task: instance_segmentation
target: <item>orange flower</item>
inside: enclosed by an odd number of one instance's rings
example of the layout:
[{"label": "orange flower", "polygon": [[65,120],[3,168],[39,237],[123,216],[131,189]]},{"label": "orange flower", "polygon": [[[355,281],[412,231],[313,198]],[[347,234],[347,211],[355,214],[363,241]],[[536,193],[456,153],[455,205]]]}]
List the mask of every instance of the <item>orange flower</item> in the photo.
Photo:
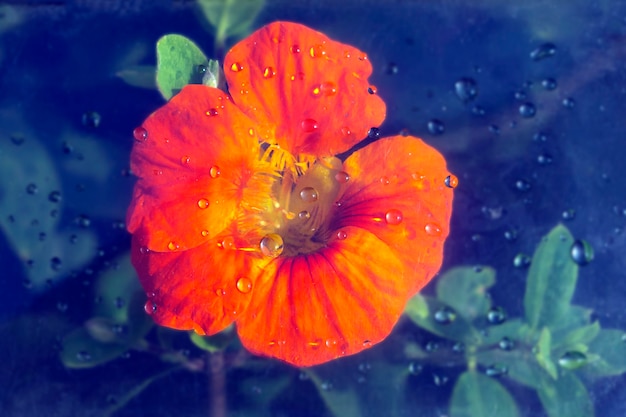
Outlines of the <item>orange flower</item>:
[{"label": "orange flower", "polygon": [[133,235],[131,256],[149,298],[145,308],[159,325],[211,335],[235,322],[241,341],[251,352],[275,357],[298,366],[308,366],[356,353],[384,339],[397,321],[408,299],[425,285],[441,267],[444,240],[448,234],[453,190],[443,184],[451,178],[442,155],[417,138],[399,136],[381,139],[353,153],[343,162],[334,156],[348,150],[385,118],[385,103],[367,88],[371,66],[365,54],[296,23],[276,22],[259,30],[230,50],[225,59],[225,75],[230,93],[200,85],[188,85],[134,131],[136,140],[131,157],[131,170],[139,177],[128,214],[128,229]]}]

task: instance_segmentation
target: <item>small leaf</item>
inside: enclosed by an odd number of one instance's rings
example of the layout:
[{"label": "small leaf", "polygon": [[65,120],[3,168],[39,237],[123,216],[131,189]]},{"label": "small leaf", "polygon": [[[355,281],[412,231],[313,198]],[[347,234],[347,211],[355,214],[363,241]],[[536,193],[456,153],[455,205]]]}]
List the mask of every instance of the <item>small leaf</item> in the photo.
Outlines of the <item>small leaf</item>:
[{"label": "small leaf", "polygon": [[[337,417],[352,416],[359,416],[362,414],[359,406],[360,402],[356,391],[354,388],[355,384],[350,381],[346,374],[340,374],[336,372],[325,372],[326,367],[303,369],[313,382],[320,396],[333,416]],[[325,378],[321,374],[329,374],[332,376]]]},{"label": "small leaf", "polygon": [[434,334],[470,345],[478,343],[481,339],[481,337],[477,330],[466,320],[460,316],[455,317],[452,321],[443,322],[436,320],[436,313],[449,307],[437,299],[417,294],[407,304],[405,311],[406,315],[417,325]]},{"label": "small leaf", "polygon": [[212,353],[218,352],[224,350],[230,343],[234,339],[235,335],[234,326],[230,326],[215,335],[207,336],[203,336],[193,331],[189,333],[191,341],[199,348]]},{"label": "small leaf", "polygon": [[156,70],[155,66],[143,65],[136,65],[131,67],[121,70],[116,73],[116,76],[122,79],[127,84],[136,87],[148,89],[157,89],[156,80]]},{"label": "small leaf", "polygon": [[169,34],[160,38],[157,43],[157,69],[156,78],[157,86],[163,97],[168,100],[182,89],[185,85],[192,84],[202,84],[206,69],[212,64],[198,46],[186,37],[175,34]]},{"label": "small leaf", "polygon": [[570,306],[570,302],[576,286],[578,267],[571,259],[570,250],[574,240],[568,229],[562,225],[557,225],[548,235],[543,238],[534,255],[528,275],[524,304],[526,319],[533,329],[540,329],[546,326],[550,327],[559,323],[564,317]]},{"label": "small leaf", "polygon": [[539,340],[536,346],[536,351],[535,356],[537,361],[542,368],[547,371],[550,376],[554,379],[558,377],[556,365],[554,363],[551,359],[551,334],[548,328],[543,328],[540,334]]},{"label": "small leaf", "polygon": [[552,351],[562,349],[566,350],[574,348],[579,345],[586,345],[592,341],[597,336],[601,329],[599,322],[596,321],[592,324],[573,329],[568,332],[553,332],[553,343]]},{"label": "small leaf", "polygon": [[216,45],[223,46],[227,38],[234,36],[244,36],[248,34],[258,14],[264,5],[264,0],[198,0],[201,9],[207,19],[215,31]]},{"label": "small leaf", "polygon": [[541,387],[538,391],[541,402],[549,417],[591,417],[594,415],[593,406],[586,388],[574,374],[570,372],[565,372],[556,380],[544,380]]},{"label": "small leaf", "polygon": [[129,349],[125,344],[115,343],[103,343],[93,338],[85,327],[81,327],[68,335],[62,342],[63,348],[61,352],[61,359],[64,365],[68,368],[90,368],[105,363],[118,357]]},{"label": "small leaf", "polygon": [[619,375],[626,372],[626,333],[618,329],[602,329],[595,339],[589,343],[587,356],[589,360],[588,365],[584,370],[594,377],[611,376]]},{"label": "small leaf", "polygon": [[437,296],[440,300],[455,310],[459,315],[463,316],[466,320],[471,321],[478,317],[485,315],[491,306],[490,300],[486,294],[487,289],[495,283],[495,269],[484,267],[478,270],[473,267],[459,267],[448,270],[438,279],[436,288]]},{"label": "small leaf", "polygon": [[517,417],[519,414],[514,400],[510,394],[497,380],[478,373],[474,371],[469,371],[462,374],[455,385],[452,396],[450,407],[450,417],[475,417],[480,416]]},{"label": "small leaf", "polygon": [[95,287],[96,296],[100,299],[94,306],[93,316],[101,317],[110,319],[115,322],[122,323],[128,321],[129,307],[135,293],[142,293],[138,278],[130,260],[130,254],[129,252],[115,259],[114,263],[117,267],[108,270],[98,277]]},{"label": "small leaf", "polygon": [[523,339],[526,335],[528,327],[521,319],[511,319],[499,325],[488,327],[483,337],[482,344],[485,345],[491,345],[498,344],[502,339],[506,337],[514,340]]}]

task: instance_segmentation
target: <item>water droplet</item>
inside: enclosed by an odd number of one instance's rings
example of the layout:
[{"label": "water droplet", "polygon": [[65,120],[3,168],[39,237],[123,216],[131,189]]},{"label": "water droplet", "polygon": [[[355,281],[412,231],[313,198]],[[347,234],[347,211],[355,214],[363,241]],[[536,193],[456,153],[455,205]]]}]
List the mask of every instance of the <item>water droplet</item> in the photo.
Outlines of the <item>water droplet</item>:
[{"label": "water droplet", "polygon": [[478,94],[478,90],[476,81],[471,78],[465,78],[465,77],[456,81],[454,85],[455,92],[457,96],[460,100],[464,102],[468,102],[474,100]]},{"label": "water droplet", "polygon": [[563,210],[561,217],[565,220],[570,220],[574,219],[576,215],[576,211],[573,209],[568,209],[564,211]]},{"label": "water droplet", "polygon": [[261,239],[259,246],[262,254],[265,256],[273,258],[277,257],[283,252],[284,246],[283,238],[279,234],[272,233],[268,234]]},{"label": "water droplet", "polygon": [[218,242],[218,247],[221,249],[232,249],[235,247],[234,238],[231,236],[227,236],[222,239],[222,240]]},{"label": "water droplet", "polygon": [[197,204],[200,209],[205,209],[209,207],[210,203],[207,199],[202,198],[197,201]]},{"label": "water droplet", "polygon": [[523,179],[516,180],[515,187],[517,190],[525,192],[530,190],[531,188],[531,186],[529,182]]},{"label": "water droplet", "polygon": [[441,228],[438,224],[434,223],[427,223],[424,228],[425,231],[428,235],[433,236],[440,236],[442,232]]},{"label": "water droplet", "polygon": [[474,106],[473,106],[471,111],[472,113],[473,114],[477,116],[484,116],[486,113],[486,111],[482,106],[476,105]]},{"label": "water droplet", "polygon": [[399,69],[398,65],[392,62],[391,62],[387,64],[384,70],[386,74],[393,75],[394,75],[398,74],[399,70]]},{"label": "water droplet", "polygon": [[514,349],[515,345],[514,341],[507,337],[503,337],[499,342],[498,345],[501,350],[509,351],[513,349]]},{"label": "water droplet", "polygon": [[369,86],[367,90],[369,94],[376,94],[377,92],[377,88],[374,86]]},{"label": "water droplet", "polygon": [[242,64],[237,62],[235,62],[230,66],[230,70],[234,72],[239,72],[243,70],[244,68]]},{"label": "water droplet", "polygon": [[296,44],[295,44],[290,47],[290,51],[295,54],[296,53],[300,53],[301,51],[300,46]]},{"label": "water droplet", "polygon": [[307,211],[305,210],[298,213],[298,218],[301,220],[306,220],[310,218],[310,213]]},{"label": "water droplet", "polygon": [[489,323],[493,325],[497,325],[501,324],[505,321],[507,317],[506,313],[503,308],[499,307],[493,307],[488,311],[487,315],[487,319]]},{"label": "water droplet", "polygon": [[336,339],[330,338],[331,339],[327,339],[325,342],[326,347],[330,348],[336,346],[338,342],[337,341]]},{"label": "water droplet", "polygon": [[403,213],[399,210],[395,209],[391,209],[385,213],[385,220],[387,224],[393,225],[397,225],[401,223],[403,219]]},{"label": "water droplet", "polygon": [[525,91],[521,90],[517,90],[514,94],[515,99],[521,101],[526,99],[527,97],[527,95]]},{"label": "water droplet", "polygon": [[147,300],[145,304],[144,305],[144,310],[147,314],[151,315],[155,313],[157,309],[157,307],[155,303],[151,300]]},{"label": "water droplet", "polygon": [[594,252],[593,248],[589,243],[584,240],[577,239],[572,245],[570,252],[571,257],[574,262],[580,266],[584,266],[588,264],[593,260],[594,256]]},{"label": "water droplet", "polygon": [[375,127],[373,127],[369,129],[367,134],[368,138],[375,140],[379,139],[380,137],[380,129]]},{"label": "water droplet", "polygon": [[219,114],[217,109],[215,108],[211,108],[204,113],[208,116],[217,116]]},{"label": "water droplet", "polygon": [[36,184],[32,183],[31,183],[27,185],[26,190],[27,193],[32,195],[38,193],[38,188]]},{"label": "water droplet", "polygon": [[272,78],[276,75],[274,68],[270,66],[267,67],[266,66],[263,72],[263,77],[267,79]]},{"label": "water droplet", "polygon": [[348,182],[350,178],[349,174],[343,171],[340,171],[335,174],[335,180],[340,183],[346,183]]},{"label": "water droplet", "polygon": [[514,258],[513,263],[514,267],[519,268],[524,268],[528,267],[531,263],[531,258],[527,255],[523,253],[518,253]]},{"label": "water droplet", "polygon": [[324,45],[320,44],[316,44],[309,49],[309,53],[311,57],[315,58],[319,58],[324,56],[326,55],[326,51]]},{"label": "water droplet", "polygon": [[587,358],[585,354],[581,352],[575,351],[568,351],[559,358],[558,363],[562,368],[569,370],[574,370],[579,368],[583,366],[587,363]]},{"label": "water droplet", "polygon": [[74,221],[78,226],[82,228],[86,228],[90,226],[91,225],[91,221],[90,218],[85,215],[80,215],[76,217]]},{"label": "water droplet", "polygon": [[207,230],[202,230],[201,232],[201,236],[206,237],[210,236],[209,235],[209,231]]},{"label": "water droplet", "polygon": [[508,373],[508,369],[505,365],[499,364],[489,365],[485,370],[485,374],[488,376],[493,377],[499,377],[507,374]]},{"label": "water droplet", "polygon": [[556,89],[558,84],[556,80],[552,78],[547,78],[541,81],[541,83],[542,87],[546,90],[550,91]]},{"label": "water droplet", "polygon": [[178,249],[179,249],[179,245],[176,243],[172,241],[170,241],[167,246],[169,250],[174,251]]},{"label": "water droplet", "polygon": [[76,359],[80,362],[89,362],[92,358],[90,353],[86,351],[82,350],[76,353]]},{"label": "water droplet", "polygon": [[50,261],[50,265],[53,270],[57,271],[61,269],[62,263],[61,259],[58,257],[52,257]]},{"label": "water droplet", "polygon": [[546,153],[542,153],[538,155],[537,160],[538,164],[543,165],[543,166],[548,165],[552,163],[553,159],[551,155]]},{"label": "water droplet", "polygon": [[304,202],[308,203],[312,203],[318,200],[319,196],[317,191],[315,188],[311,187],[304,187],[300,192],[300,197]]},{"label": "water droplet", "polygon": [[433,135],[440,135],[444,133],[445,131],[445,126],[443,122],[437,119],[431,119],[427,124],[427,128],[429,132]]},{"label": "water droplet", "polygon": [[449,188],[456,188],[458,185],[458,178],[454,175],[450,174],[452,175],[448,175],[444,180],[444,184]]},{"label": "water droplet", "polygon": [[91,112],[87,112],[82,115],[82,122],[84,126],[92,128],[96,128],[100,125],[101,121],[101,116],[98,112],[92,111]]},{"label": "water droplet", "polygon": [[380,176],[379,182],[383,185],[389,185],[390,183],[390,179],[388,177],[384,176],[382,176],[381,178]]},{"label": "water droplet", "polygon": [[531,118],[535,116],[536,112],[536,108],[534,104],[529,102],[527,102],[520,105],[519,109],[518,109],[521,116],[525,118]]},{"label": "water droplet", "polygon": [[324,82],[320,84],[319,89],[320,93],[325,96],[334,96],[337,92],[337,88],[334,82]]},{"label": "water droplet", "polygon": [[442,307],[435,312],[433,316],[434,320],[440,324],[447,325],[453,322],[456,318],[456,314],[453,310],[448,307]]},{"label": "water droplet", "polygon": [[417,375],[421,373],[423,369],[423,367],[420,363],[416,362],[410,362],[408,366],[408,370],[411,375]]},{"label": "water droplet", "polygon": [[534,49],[530,54],[530,58],[537,61],[553,56],[556,52],[556,47],[553,43],[547,42]]},{"label": "water droplet", "polygon": [[10,139],[13,144],[17,146],[18,146],[22,145],[25,141],[25,140],[24,136],[18,135],[11,135]]},{"label": "water droplet", "polygon": [[433,383],[437,386],[442,386],[446,384],[449,380],[449,377],[447,376],[437,374],[433,374]]},{"label": "water droplet", "polygon": [[220,288],[219,288],[215,290],[215,292],[216,296],[221,297],[225,295],[226,295],[226,291],[224,289]]},{"label": "water droplet", "polygon": [[338,240],[345,240],[347,237],[347,233],[345,231],[341,230],[339,230],[338,232],[337,230],[336,236]]},{"label": "water droplet", "polygon": [[308,118],[301,121],[301,128],[304,132],[309,133],[316,131],[319,127],[318,123],[317,121],[313,119]]},{"label": "water droplet", "polygon": [[242,277],[237,280],[236,285],[237,289],[242,293],[249,293],[252,289],[253,285],[251,280],[250,279],[245,277]]},{"label": "water droplet", "polygon": [[209,176],[210,174],[211,178],[217,178],[221,175],[221,171],[219,167],[217,166],[212,166],[209,171]]},{"label": "water droplet", "polygon": [[183,155],[181,158],[181,164],[186,165],[188,165],[190,161],[190,156],[186,155]]},{"label": "water droplet", "polygon": [[341,128],[341,131],[342,135],[346,138],[350,138],[348,137],[352,136],[352,133],[350,129],[350,128],[344,126],[344,127]]},{"label": "water droplet", "polygon": [[562,100],[562,105],[567,108],[574,108],[575,106],[575,100],[572,98],[566,98]]},{"label": "water droplet", "polygon": [[138,141],[142,142],[148,139],[148,131],[144,128],[140,126],[140,127],[135,128],[133,131],[133,137]]}]

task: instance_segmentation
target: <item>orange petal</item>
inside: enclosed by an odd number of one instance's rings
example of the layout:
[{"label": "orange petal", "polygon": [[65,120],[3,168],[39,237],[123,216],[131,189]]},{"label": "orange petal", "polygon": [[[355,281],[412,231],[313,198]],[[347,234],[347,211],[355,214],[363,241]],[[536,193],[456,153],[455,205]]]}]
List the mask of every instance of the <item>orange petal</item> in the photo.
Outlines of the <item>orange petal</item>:
[{"label": "orange petal", "polygon": [[259,148],[253,129],[253,124],[232,102],[229,96],[220,90],[198,85],[189,85],[162,107],[146,119],[143,125],[135,131],[136,140],[131,156],[131,170],[139,177],[127,217],[128,230],[132,233],[143,227],[147,232],[145,245],[151,250],[166,252],[191,248],[201,244],[222,231],[233,219],[237,205],[241,199],[242,191],[258,158]]},{"label": "orange petal", "polygon": [[368,93],[369,84],[367,80],[373,69],[365,54],[353,47],[333,41],[324,35],[299,24],[284,22],[276,22],[262,28],[232,48],[225,57],[224,70],[230,93],[240,108],[263,127],[260,133],[264,141],[277,144],[294,154],[304,153],[319,156],[335,155],[348,149],[366,136],[369,128],[379,126],[385,118],[385,104],[377,95]]},{"label": "orange petal", "polygon": [[189,250],[171,253],[161,253],[148,250],[145,245],[147,236],[143,228],[133,235],[132,246],[132,262],[136,269],[141,283],[149,298],[146,304],[146,310],[158,324],[181,330],[194,330],[201,334],[213,334],[222,330],[239,317],[245,310],[255,290],[255,282],[260,271],[259,260],[245,252],[231,249],[220,249],[217,238]]},{"label": "orange petal", "polygon": [[344,231],[349,238],[334,241],[318,252],[289,258],[283,258],[268,267],[257,281],[257,289],[245,314],[237,322],[238,333],[244,346],[254,353],[276,357],[297,366],[309,366],[325,362],[339,357],[356,353],[382,340],[389,334],[402,312],[411,290],[413,277],[394,251],[370,232],[356,227],[345,227]]},{"label": "orange petal", "polygon": [[445,179],[449,175],[444,158],[440,153],[417,138],[397,136],[379,140],[352,154],[344,163],[344,169],[351,179],[338,197],[338,208],[333,219],[333,229],[340,230],[345,227],[355,226],[371,232],[391,248],[396,255],[411,270],[412,292],[418,291],[437,273],[442,263],[444,242],[449,233],[449,224],[452,208],[453,190],[445,185]]}]

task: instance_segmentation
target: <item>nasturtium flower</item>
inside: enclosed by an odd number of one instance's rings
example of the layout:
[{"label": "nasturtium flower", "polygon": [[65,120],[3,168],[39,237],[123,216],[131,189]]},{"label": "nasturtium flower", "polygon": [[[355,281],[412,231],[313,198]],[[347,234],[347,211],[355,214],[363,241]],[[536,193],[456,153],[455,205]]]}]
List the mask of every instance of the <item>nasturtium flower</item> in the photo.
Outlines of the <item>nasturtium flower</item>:
[{"label": "nasturtium flower", "polygon": [[[386,106],[367,81],[373,69],[365,53],[296,23],[278,22],[262,28],[232,48],[225,57],[224,72],[229,92],[201,85],[188,85],[133,132],[136,139],[131,156],[131,169],[138,177],[127,221],[132,237],[132,259],[148,298],[145,309],[160,325],[212,335],[235,323],[242,344],[253,353],[274,357],[298,366],[310,366],[358,352],[383,340],[398,320],[408,299],[428,283],[441,267],[444,241],[448,234],[455,178],[447,170],[444,157],[417,137],[403,136],[385,137],[351,153],[347,152],[385,119]],[[340,153],[349,155],[342,161],[337,157]]]}]

